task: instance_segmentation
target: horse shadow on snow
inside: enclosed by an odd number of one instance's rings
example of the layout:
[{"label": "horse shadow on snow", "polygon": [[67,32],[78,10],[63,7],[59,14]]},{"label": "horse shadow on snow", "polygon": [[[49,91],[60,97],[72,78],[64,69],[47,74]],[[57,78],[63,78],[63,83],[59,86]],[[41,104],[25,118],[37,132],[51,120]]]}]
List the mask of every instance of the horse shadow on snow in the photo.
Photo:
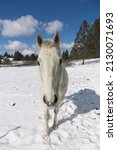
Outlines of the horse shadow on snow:
[{"label": "horse shadow on snow", "polygon": [[[71,121],[79,115],[77,114],[84,114],[90,112],[90,111],[95,109],[98,110],[100,109],[100,96],[96,94],[97,93],[93,90],[89,89],[83,89],[85,90],[80,90],[80,91],[69,96],[66,96],[63,105],[67,103],[69,103],[69,101],[73,101],[72,102],[76,107],[73,114],[72,113],[69,117],[65,118],[62,119],[58,121],[58,126],[59,126],[64,123],[68,121]],[[67,108],[67,105],[66,106]]]}]

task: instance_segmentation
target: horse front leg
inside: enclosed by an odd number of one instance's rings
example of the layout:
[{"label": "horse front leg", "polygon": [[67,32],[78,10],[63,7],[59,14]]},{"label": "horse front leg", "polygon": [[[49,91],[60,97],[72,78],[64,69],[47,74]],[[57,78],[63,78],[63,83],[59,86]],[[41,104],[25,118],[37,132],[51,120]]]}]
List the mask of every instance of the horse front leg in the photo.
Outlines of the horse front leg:
[{"label": "horse front leg", "polygon": [[53,126],[52,126],[55,130],[57,127],[57,115],[59,111],[59,107],[56,107],[54,110],[54,115]]},{"label": "horse front leg", "polygon": [[49,111],[46,107],[45,110],[45,115],[44,113],[45,122],[45,136],[48,136],[49,132],[48,119],[49,121]]}]

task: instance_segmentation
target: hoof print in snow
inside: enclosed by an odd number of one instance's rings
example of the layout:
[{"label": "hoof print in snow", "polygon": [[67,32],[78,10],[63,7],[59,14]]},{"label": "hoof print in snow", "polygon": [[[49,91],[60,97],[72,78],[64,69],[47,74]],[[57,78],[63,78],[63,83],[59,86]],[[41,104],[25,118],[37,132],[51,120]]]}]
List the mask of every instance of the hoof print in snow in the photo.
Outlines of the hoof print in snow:
[{"label": "hoof print in snow", "polygon": [[13,103],[12,106],[15,106],[16,104],[17,103]]}]

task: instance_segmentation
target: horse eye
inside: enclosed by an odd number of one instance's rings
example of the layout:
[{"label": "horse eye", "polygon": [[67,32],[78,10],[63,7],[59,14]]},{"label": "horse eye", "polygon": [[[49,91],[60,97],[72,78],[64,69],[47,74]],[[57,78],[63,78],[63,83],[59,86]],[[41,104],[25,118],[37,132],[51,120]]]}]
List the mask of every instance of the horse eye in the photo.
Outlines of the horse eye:
[{"label": "horse eye", "polygon": [[63,61],[63,59],[61,57],[59,60],[59,64],[61,65]]},{"label": "horse eye", "polygon": [[38,64],[40,67],[40,62],[38,60]]}]

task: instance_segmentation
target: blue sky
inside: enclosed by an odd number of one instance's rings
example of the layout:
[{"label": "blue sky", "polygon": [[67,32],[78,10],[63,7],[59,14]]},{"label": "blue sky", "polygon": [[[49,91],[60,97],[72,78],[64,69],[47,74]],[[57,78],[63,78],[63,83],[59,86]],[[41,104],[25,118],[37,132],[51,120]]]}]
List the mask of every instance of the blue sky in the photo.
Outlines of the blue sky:
[{"label": "blue sky", "polygon": [[35,52],[37,48],[36,45],[36,36],[38,32],[41,34],[44,39],[52,38],[54,35],[56,31],[60,31],[61,37],[61,47],[64,48],[68,48],[68,50],[73,43],[76,33],[79,29],[80,24],[81,24],[84,19],[88,21],[90,24],[97,18],[99,18],[100,14],[100,1],[98,0],[3,0],[1,1],[0,2],[0,53],[4,53],[4,51],[7,51],[11,53],[15,51],[15,49],[21,50],[24,54],[27,53]]}]

